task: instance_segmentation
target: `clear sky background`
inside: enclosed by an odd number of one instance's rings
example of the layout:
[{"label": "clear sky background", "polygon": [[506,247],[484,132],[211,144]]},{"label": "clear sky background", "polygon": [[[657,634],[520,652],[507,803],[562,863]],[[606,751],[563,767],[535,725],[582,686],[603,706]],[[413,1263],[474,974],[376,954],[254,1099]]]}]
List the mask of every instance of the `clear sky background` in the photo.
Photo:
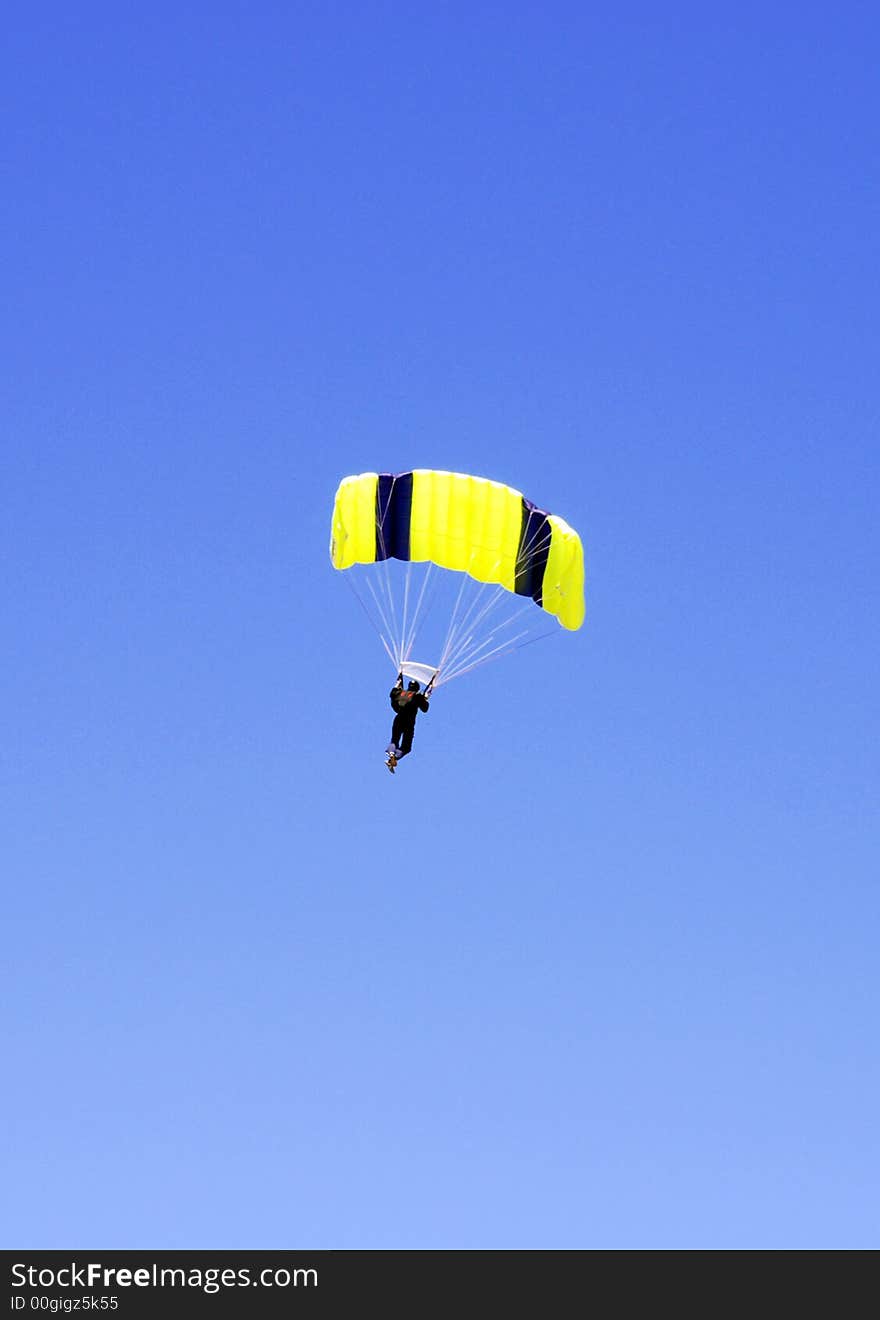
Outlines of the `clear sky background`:
[{"label": "clear sky background", "polygon": [[[878,34],[876,6],[800,4],[351,3],[33,6],[7,14],[0,63],[2,294],[0,809],[3,883],[2,1239],[8,1247],[877,1247],[880,1236],[878,1005]],[[343,474],[420,466],[475,472],[509,482],[580,529],[587,553],[587,623],[442,690],[394,779],[382,766],[392,669],[327,553],[332,495]]]}]

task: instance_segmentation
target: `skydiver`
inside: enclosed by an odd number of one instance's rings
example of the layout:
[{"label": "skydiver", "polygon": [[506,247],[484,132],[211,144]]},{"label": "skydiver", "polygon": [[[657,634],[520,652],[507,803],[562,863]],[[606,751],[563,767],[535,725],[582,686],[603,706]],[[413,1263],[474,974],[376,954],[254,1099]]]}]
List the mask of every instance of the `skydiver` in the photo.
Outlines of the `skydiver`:
[{"label": "skydiver", "polygon": [[419,682],[414,679],[409,682],[406,691],[403,687],[403,674],[399,673],[396,684],[389,694],[392,708],[396,712],[392,727],[391,740],[386,749],[386,764],[390,772],[394,773],[399,760],[411,751],[417,714],[419,710],[428,711],[429,707],[427,696],[431,689],[430,683],[425,694],[421,694]]}]

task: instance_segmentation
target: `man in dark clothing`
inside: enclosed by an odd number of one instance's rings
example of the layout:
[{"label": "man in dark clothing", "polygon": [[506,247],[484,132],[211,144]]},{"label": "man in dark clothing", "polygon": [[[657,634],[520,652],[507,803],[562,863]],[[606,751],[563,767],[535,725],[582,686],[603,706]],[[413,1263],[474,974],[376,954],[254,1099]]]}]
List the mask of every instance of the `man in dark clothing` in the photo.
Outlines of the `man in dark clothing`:
[{"label": "man in dark clothing", "polygon": [[413,679],[409,683],[405,691],[403,687],[403,674],[400,673],[395,687],[389,693],[392,708],[395,713],[391,736],[391,741],[386,749],[386,764],[391,772],[395,771],[398,761],[411,751],[416,718],[419,710],[428,711],[429,707],[427,696],[421,693],[419,683]]}]

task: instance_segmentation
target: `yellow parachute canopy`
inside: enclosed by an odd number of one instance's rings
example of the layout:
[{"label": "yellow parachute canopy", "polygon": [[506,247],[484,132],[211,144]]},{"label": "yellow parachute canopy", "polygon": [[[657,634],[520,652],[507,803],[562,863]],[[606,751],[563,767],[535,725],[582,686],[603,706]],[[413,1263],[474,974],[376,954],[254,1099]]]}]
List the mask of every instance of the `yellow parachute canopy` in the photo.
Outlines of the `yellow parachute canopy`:
[{"label": "yellow parachute canopy", "polygon": [[344,478],[338,487],[333,511],[330,553],[333,567],[341,569],[393,559],[433,563],[442,568],[465,573],[480,583],[495,584],[517,595],[530,597],[566,629],[577,630],[584,621],[584,563],[580,536],[561,517],[539,509],[514,488],[486,478],[450,472],[421,469],[399,474],[365,473]]}]

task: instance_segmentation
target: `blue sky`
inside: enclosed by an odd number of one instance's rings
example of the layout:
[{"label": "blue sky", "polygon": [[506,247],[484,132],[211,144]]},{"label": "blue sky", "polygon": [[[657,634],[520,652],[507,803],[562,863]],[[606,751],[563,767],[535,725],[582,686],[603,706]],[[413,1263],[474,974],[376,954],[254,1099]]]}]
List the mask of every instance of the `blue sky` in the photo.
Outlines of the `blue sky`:
[{"label": "blue sky", "polygon": [[[344,3],[19,9],[6,25],[0,93],[4,132],[2,428],[0,813],[4,883],[3,1241],[14,1247],[869,1247],[878,1245],[877,538],[877,14],[871,5],[706,6]],[[423,465],[506,480],[580,529],[587,553],[587,623],[450,685],[420,721],[414,754],[393,778],[383,769],[391,667],[327,555],[331,505],[341,475]]]}]

